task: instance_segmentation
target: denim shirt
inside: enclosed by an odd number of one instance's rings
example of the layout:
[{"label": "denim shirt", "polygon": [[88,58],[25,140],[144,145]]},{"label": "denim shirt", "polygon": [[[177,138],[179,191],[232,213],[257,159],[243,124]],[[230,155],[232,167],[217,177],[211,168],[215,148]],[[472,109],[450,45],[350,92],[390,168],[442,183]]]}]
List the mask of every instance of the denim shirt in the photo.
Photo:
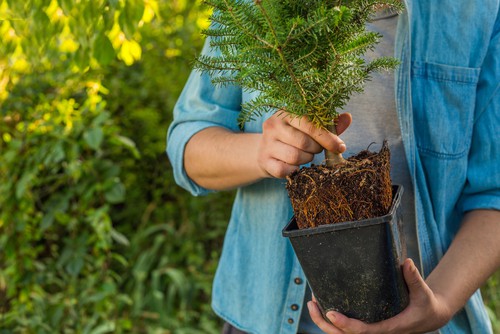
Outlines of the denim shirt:
[{"label": "denim shirt", "polygon": [[[459,228],[464,212],[476,209],[500,209],[500,0],[465,1],[447,0],[406,0],[407,10],[400,18],[395,50],[402,63],[396,73],[396,104],[409,168],[415,187],[416,211],[424,276],[431,272],[446,251]],[[306,280],[303,272],[288,240],[280,233],[293,214],[283,179],[265,179],[238,189],[213,285],[212,307],[216,313],[239,329],[251,333],[261,334],[296,333],[301,312]],[[169,129],[167,150],[178,184],[196,196],[211,193],[190,180],[183,167],[184,146],[194,134],[208,127],[220,126],[239,132],[237,119],[241,104],[255,95],[236,87],[214,87],[207,76],[193,71],[174,110],[174,120]],[[441,331],[441,333],[493,333],[479,290]],[[244,125],[247,132],[261,132],[263,122],[270,113]],[[202,52],[214,52],[206,46]]]}]

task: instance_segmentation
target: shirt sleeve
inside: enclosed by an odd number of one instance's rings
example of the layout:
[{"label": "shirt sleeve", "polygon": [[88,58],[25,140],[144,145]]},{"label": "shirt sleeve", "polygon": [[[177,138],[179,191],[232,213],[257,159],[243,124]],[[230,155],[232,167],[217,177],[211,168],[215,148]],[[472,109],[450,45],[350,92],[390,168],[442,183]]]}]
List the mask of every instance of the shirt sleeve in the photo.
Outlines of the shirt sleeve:
[{"label": "shirt sleeve", "polygon": [[[242,92],[240,87],[232,86],[214,86],[208,74],[193,70],[174,108],[173,115],[173,121],[169,127],[167,137],[167,154],[171,163],[176,183],[196,196],[208,194],[211,190],[201,187],[189,178],[184,169],[184,155],[185,147],[191,137],[200,131],[209,127],[223,127],[236,132],[239,131],[238,122],[238,116],[241,109]],[[213,55],[215,51],[209,46],[209,38],[207,38],[202,54]]]},{"label": "shirt sleeve", "polygon": [[469,155],[467,179],[461,202],[461,208],[463,212],[478,209],[489,209],[500,210],[500,16],[497,20],[495,32],[492,36],[490,47],[483,63],[478,87],[476,108],[477,112],[475,118],[471,148]]}]

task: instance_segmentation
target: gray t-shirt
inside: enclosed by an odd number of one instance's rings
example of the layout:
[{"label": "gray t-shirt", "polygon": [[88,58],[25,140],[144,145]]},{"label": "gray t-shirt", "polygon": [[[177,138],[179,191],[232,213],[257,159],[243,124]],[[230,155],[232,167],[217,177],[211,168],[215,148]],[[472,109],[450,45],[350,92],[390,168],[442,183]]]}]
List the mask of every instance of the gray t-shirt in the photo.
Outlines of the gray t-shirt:
[{"label": "gray t-shirt", "polygon": [[[353,113],[353,121],[351,125],[340,137],[346,142],[347,151],[343,156],[348,157],[370,147],[370,151],[379,151],[384,140],[388,140],[391,153],[391,177],[394,184],[402,185],[404,189],[402,200],[405,236],[408,250],[408,257],[412,258],[420,269],[420,263],[416,227],[414,201],[414,192],[405,155],[395,103],[394,72],[383,72],[381,73],[373,73],[371,81],[367,82],[364,93],[352,96],[344,111]],[[382,56],[393,56],[395,36],[397,24],[397,15],[389,13],[382,12],[368,25],[368,29],[380,33],[383,37],[373,52],[369,52],[366,56],[367,60]],[[311,291],[307,288],[304,305],[301,316],[298,333],[317,334],[323,333],[311,320],[305,303],[311,299]]]},{"label": "gray t-shirt", "polygon": [[[404,189],[402,201],[402,207],[406,240],[409,257],[415,261],[416,265],[420,268],[420,261],[417,238],[415,212],[414,191],[404,150],[395,103],[394,72],[372,73],[372,80],[365,84],[365,93],[353,96],[343,111],[351,112],[353,116],[353,121],[350,127],[341,136],[347,145],[346,157],[355,154],[369,146],[372,151],[379,150],[384,140],[388,140],[391,153],[391,177],[394,184],[402,185]],[[393,56],[395,35],[397,24],[397,16],[390,16],[374,21],[369,25],[369,29],[380,33],[383,37],[374,51],[367,54],[367,60],[382,56]]]}]

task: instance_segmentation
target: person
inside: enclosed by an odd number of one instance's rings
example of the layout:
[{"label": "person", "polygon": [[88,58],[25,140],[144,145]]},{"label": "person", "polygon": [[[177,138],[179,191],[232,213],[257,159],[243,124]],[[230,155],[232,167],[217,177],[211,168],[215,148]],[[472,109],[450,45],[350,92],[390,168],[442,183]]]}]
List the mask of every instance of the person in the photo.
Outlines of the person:
[{"label": "person", "polygon": [[[306,119],[293,118],[282,110],[259,117],[239,128],[237,120],[241,104],[258,95],[235,86],[213,87],[208,74],[192,73],[177,103],[167,137],[167,151],[177,183],[197,196],[228,189],[238,189],[213,285],[212,308],[225,322],[224,333],[282,334],[287,333],[423,333],[435,331],[442,333],[493,333],[478,289],[500,266],[500,99],[500,0],[486,0],[479,2],[458,2],[454,0],[405,0],[406,11],[395,18],[390,15],[381,17],[381,26],[374,22],[373,30],[380,28],[391,47],[378,48],[375,52],[393,51],[402,62],[394,75],[393,90],[385,76],[375,77],[362,96],[354,97],[351,105],[354,119],[346,112],[341,114],[337,126],[341,138],[321,129],[314,128]],[[404,263],[403,271],[410,293],[410,306],[394,317],[377,323],[367,324],[332,311],[327,314],[328,321],[322,317],[308,287],[304,274],[288,240],[281,236],[281,231],[293,214],[285,188],[285,177],[302,166],[311,163],[321,163],[323,148],[335,152],[355,151],[374,140],[379,141],[388,137],[393,149],[393,178],[405,185],[405,230],[410,240],[410,256]],[[218,52],[205,45],[203,53]]]}]

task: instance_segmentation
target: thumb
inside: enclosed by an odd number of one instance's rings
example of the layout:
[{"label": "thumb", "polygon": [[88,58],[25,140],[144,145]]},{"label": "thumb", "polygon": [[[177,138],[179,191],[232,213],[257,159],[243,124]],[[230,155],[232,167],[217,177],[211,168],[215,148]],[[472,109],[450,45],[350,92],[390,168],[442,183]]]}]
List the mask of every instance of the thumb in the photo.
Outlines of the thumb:
[{"label": "thumb", "polygon": [[340,114],[337,119],[336,130],[338,135],[342,134],[350,125],[352,121],[352,117],[350,113],[342,113],[344,114]]},{"label": "thumb", "polygon": [[411,294],[420,292],[422,289],[426,289],[427,286],[424,280],[420,274],[412,259],[407,258],[403,265],[403,274],[410,293]]}]

